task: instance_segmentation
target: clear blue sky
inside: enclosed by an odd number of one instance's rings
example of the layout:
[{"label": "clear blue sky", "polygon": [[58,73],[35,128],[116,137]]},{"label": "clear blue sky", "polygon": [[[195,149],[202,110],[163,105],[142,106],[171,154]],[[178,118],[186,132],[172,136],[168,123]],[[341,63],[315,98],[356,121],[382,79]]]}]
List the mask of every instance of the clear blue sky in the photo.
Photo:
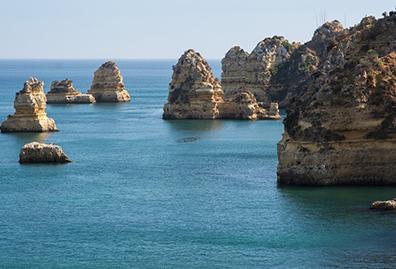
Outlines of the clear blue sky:
[{"label": "clear blue sky", "polygon": [[290,40],[305,41],[309,40],[325,13],[328,20],[337,19],[349,26],[358,23],[363,16],[368,15],[380,16],[383,11],[393,10],[396,4],[395,0],[224,0],[220,1],[216,0],[85,0],[0,0],[0,38],[0,58],[178,58],[185,49],[193,48],[199,51],[207,58],[221,58],[232,45],[239,45],[250,51],[257,42],[268,36],[282,35]]}]

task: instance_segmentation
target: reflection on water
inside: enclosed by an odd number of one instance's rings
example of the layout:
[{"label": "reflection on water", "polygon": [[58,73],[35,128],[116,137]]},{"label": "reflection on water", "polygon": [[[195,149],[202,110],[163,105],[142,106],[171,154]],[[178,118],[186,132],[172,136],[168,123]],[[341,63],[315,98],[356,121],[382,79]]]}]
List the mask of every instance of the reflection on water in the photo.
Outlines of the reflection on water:
[{"label": "reflection on water", "polygon": [[33,142],[37,142],[44,143],[47,139],[48,141],[49,137],[54,133],[52,132],[39,132],[35,133],[9,133],[3,134],[1,135],[6,135],[13,139],[19,144],[24,144]]},{"label": "reflection on water", "polygon": [[166,126],[168,126],[173,129],[177,130],[188,131],[205,131],[220,130],[223,128],[223,124],[225,124],[220,120],[167,120],[169,121],[164,121],[166,122]]},{"label": "reflection on water", "polygon": [[179,143],[189,143],[197,141],[200,138],[198,137],[183,137],[185,138],[181,138],[176,141]]}]

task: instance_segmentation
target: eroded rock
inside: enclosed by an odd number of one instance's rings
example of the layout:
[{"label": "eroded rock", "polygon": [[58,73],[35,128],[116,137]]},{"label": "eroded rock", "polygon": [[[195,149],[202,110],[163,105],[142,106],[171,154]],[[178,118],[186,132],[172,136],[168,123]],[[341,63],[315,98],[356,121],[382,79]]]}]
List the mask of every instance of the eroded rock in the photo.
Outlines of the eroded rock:
[{"label": "eroded rock", "polygon": [[23,146],[20,152],[19,157],[19,161],[21,164],[34,163],[67,163],[71,161],[60,146],[51,144],[47,144],[35,142],[32,142]]},{"label": "eroded rock", "polygon": [[22,90],[16,93],[14,105],[16,111],[14,115],[11,115],[2,123],[0,128],[2,132],[43,132],[58,131],[54,120],[48,117],[46,113],[46,97],[44,93],[44,83],[36,78],[31,78],[27,81],[26,81]]},{"label": "eroded rock", "polygon": [[93,81],[90,89],[87,94],[92,94],[95,98],[97,102],[127,102],[131,100],[130,96],[127,90],[126,90],[120,70],[115,62],[109,61],[101,66],[95,71]]},{"label": "eroded rock", "polygon": [[393,166],[396,162],[396,48],[396,14],[377,20],[372,17],[364,18],[361,23],[345,31],[335,37],[334,44],[327,53],[326,63],[310,78],[305,87],[292,101],[287,110],[287,116],[284,122],[285,130],[282,140],[278,143],[278,183],[284,184],[330,185],[341,184],[396,184],[396,170]]},{"label": "eroded rock", "polygon": [[396,210],[396,198],[391,199],[393,200],[378,201],[374,201],[371,205],[370,209],[385,211],[390,210]]},{"label": "eroded rock", "polygon": [[51,87],[50,91],[46,95],[48,105],[49,104],[80,104],[95,103],[95,98],[90,94],[83,94],[74,88],[72,81],[67,79],[60,81],[54,81],[51,83]]}]

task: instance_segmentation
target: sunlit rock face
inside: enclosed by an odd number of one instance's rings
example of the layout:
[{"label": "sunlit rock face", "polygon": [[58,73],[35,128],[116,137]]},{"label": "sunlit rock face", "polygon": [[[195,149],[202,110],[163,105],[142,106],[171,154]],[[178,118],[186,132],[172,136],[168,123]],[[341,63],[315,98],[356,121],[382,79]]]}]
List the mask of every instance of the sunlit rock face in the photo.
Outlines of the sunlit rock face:
[{"label": "sunlit rock face", "polygon": [[87,94],[92,94],[97,102],[127,102],[131,100],[130,96],[127,90],[126,90],[120,70],[115,62],[109,61],[102,65],[95,71],[93,81],[90,89]]},{"label": "sunlit rock face", "polygon": [[394,167],[396,160],[396,14],[392,13],[379,21],[372,17],[366,17],[357,25],[336,36],[333,45],[329,50],[324,65],[309,80],[304,88],[297,96],[293,97],[287,110],[287,116],[284,122],[285,130],[282,140],[278,143],[278,183],[284,184],[330,185],[341,184],[396,184],[396,171]]},{"label": "sunlit rock face", "polygon": [[231,92],[225,97],[219,81],[215,78],[209,65],[205,59],[198,53],[190,49],[183,54],[176,65],[173,68],[173,75],[169,87],[168,103],[164,107],[163,119],[244,119],[248,120],[265,119],[279,119],[279,111],[276,104],[270,104],[258,103],[255,97],[249,89],[237,89]]},{"label": "sunlit rock face", "polygon": [[278,68],[288,60],[291,54],[299,45],[295,43],[291,44],[283,37],[274,36],[274,37],[265,39],[258,43],[257,45],[251,53],[246,52],[238,46],[231,48],[226,54],[222,61],[222,77],[221,82],[226,96],[231,92],[244,87],[249,88],[259,102],[270,102],[271,100],[267,91],[271,81],[272,76],[277,72]]},{"label": "sunlit rock face", "polygon": [[206,60],[198,53],[191,49],[185,52],[180,58],[177,63],[173,68],[173,73],[171,81],[169,85],[169,91],[168,102],[164,107],[163,119],[214,119],[219,117],[219,109],[218,104],[223,101],[223,92],[221,88],[220,83],[214,76],[210,67]]},{"label": "sunlit rock face", "polygon": [[46,110],[46,97],[44,93],[44,83],[36,78],[31,78],[25,82],[23,89],[17,93],[14,102],[15,114],[9,116],[0,126],[2,132],[44,132],[57,131],[57,128],[53,119],[47,117]]},{"label": "sunlit rock face", "polygon": [[19,157],[19,161],[21,164],[42,163],[67,163],[71,161],[67,155],[66,155],[61,147],[57,145],[40,143],[36,142],[32,142],[23,146],[20,152]]},{"label": "sunlit rock face", "polygon": [[72,81],[67,79],[60,81],[54,81],[51,83],[51,87],[50,91],[46,95],[48,105],[49,104],[69,104],[76,103],[74,104],[95,103],[95,98],[90,94],[83,94],[74,88]]}]

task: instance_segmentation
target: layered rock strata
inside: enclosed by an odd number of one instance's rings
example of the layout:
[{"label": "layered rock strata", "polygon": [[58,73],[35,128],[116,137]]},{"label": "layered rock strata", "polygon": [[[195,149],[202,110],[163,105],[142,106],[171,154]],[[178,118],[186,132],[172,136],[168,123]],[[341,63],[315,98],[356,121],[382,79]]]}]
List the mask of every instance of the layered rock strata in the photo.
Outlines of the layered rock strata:
[{"label": "layered rock strata", "polygon": [[43,132],[58,131],[54,120],[48,117],[46,113],[46,97],[44,93],[44,83],[36,78],[31,78],[25,82],[23,89],[17,93],[14,102],[14,106],[16,111],[14,115],[11,115],[2,123],[0,128],[2,132]]},{"label": "layered rock strata", "polygon": [[101,66],[95,71],[93,81],[90,89],[87,94],[92,94],[95,98],[97,102],[127,102],[131,100],[129,93],[125,87],[121,73],[116,63],[109,61]]},{"label": "layered rock strata", "polygon": [[48,105],[49,104],[72,104],[70,103],[79,104],[95,103],[95,98],[90,94],[83,94],[74,88],[73,84],[71,80],[66,79],[61,81],[54,81],[51,83],[51,87],[50,91],[46,95]]},{"label": "layered rock strata", "polygon": [[247,89],[238,89],[231,92],[225,97],[219,81],[215,78],[209,65],[205,59],[198,53],[191,49],[184,53],[173,68],[173,75],[169,87],[168,103],[164,107],[163,119],[168,119],[269,119],[279,119],[279,113],[276,104],[269,104],[265,105],[257,102],[253,94]]},{"label": "layered rock strata", "polygon": [[345,31],[336,37],[333,46],[329,48],[326,62],[320,70],[312,75],[304,89],[296,96],[292,98],[284,123],[286,128],[282,139],[278,145],[278,183],[284,184],[328,185],[343,184],[396,184],[396,170],[394,166],[396,160],[396,13],[392,13],[379,21],[372,17],[366,17],[357,25]]},{"label": "layered rock strata", "polygon": [[271,102],[267,90],[270,85],[272,76],[276,73],[280,66],[288,60],[293,51],[300,45],[296,43],[291,44],[283,37],[274,36],[274,37],[265,39],[257,44],[257,45],[251,53],[246,52],[238,46],[231,48],[226,54],[222,61],[222,77],[221,82],[226,96],[237,89],[244,88],[249,88],[259,102]]},{"label": "layered rock strata", "polygon": [[67,163],[71,161],[67,155],[66,155],[61,147],[57,145],[40,143],[36,142],[32,142],[23,146],[20,152],[19,157],[19,161],[21,164],[36,163]]}]

